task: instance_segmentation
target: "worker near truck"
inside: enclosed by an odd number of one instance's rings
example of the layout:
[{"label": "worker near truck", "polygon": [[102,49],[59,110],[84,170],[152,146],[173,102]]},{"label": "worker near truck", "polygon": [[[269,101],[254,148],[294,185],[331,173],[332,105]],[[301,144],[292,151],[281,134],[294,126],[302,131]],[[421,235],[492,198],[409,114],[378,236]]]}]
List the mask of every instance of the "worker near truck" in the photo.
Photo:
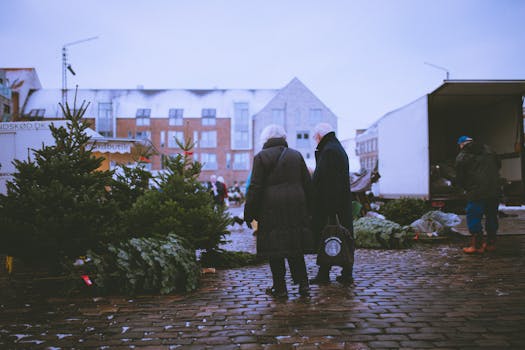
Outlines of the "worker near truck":
[{"label": "worker near truck", "polygon": [[[463,251],[468,254],[491,252],[496,249],[496,236],[498,228],[498,210],[500,195],[499,172],[501,163],[496,154],[486,145],[477,142],[468,136],[460,136],[457,142],[460,149],[458,156],[456,158],[456,181],[459,186],[464,189],[467,201],[466,212],[466,217],[468,229],[472,236],[470,246],[463,248]],[[484,243],[483,239],[483,228],[482,223],[483,215],[485,218],[485,229],[488,237]]]}]

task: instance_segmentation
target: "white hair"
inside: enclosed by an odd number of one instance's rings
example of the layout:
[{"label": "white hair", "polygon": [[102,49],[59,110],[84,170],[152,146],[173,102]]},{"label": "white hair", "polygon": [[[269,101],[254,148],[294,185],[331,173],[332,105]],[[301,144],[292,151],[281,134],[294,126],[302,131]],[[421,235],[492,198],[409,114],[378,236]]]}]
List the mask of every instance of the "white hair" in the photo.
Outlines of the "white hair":
[{"label": "white hair", "polygon": [[325,136],[327,134],[331,132],[335,131],[331,125],[327,123],[319,123],[314,127],[314,131],[313,135],[314,137],[317,135],[321,138]]},{"label": "white hair", "polygon": [[222,182],[220,183],[225,183],[225,181],[223,177],[222,176],[218,176],[220,177],[217,177],[217,181]]},{"label": "white hair", "polygon": [[263,144],[270,139],[273,138],[282,138],[286,139],[286,133],[283,127],[279,125],[273,124],[269,124],[271,125],[266,126],[261,133],[260,138],[261,145],[265,145]]}]

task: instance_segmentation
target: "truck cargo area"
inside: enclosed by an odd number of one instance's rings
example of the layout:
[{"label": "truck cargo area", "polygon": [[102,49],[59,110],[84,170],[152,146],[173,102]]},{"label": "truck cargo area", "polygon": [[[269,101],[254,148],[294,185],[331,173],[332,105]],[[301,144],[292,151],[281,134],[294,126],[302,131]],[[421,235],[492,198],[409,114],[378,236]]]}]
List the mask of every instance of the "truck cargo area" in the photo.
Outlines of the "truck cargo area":
[{"label": "truck cargo area", "polygon": [[460,192],[446,181],[455,175],[454,166],[454,161],[458,151],[457,140],[459,136],[466,135],[490,146],[494,152],[498,154],[502,162],[501,174],[504,191],[503,203],[510,205],[518,205],[524,203],[525,196],[523,183],[524,161],[523,95],[525,94],[525,81],[453,81],[445,83],[428,96],[428,125],[430,176],[430,200],[448,200],[461,199]]}]

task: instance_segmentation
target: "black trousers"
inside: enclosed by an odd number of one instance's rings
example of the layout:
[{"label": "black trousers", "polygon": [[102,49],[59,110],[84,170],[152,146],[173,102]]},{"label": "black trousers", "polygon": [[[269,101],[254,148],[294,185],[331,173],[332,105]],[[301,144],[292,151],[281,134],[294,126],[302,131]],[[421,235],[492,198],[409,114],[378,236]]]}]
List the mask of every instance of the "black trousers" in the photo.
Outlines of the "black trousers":
[{"label": "black trousers", "polygon": [[286,289],[285,274],[285,259],[287,259],[293,282],[296,284],[307,283],[308,281],[306,267],[303,254],[299,255],[285,257],[269,257],[269,264],[271,269],[274,288],[279,289]]}]

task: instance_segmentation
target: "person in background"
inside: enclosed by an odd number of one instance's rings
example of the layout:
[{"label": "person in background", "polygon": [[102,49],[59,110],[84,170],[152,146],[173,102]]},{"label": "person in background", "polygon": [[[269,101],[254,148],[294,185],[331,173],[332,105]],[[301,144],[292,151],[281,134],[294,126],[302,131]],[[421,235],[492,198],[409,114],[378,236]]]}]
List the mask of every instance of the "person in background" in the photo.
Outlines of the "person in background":
[{"label": "person in background", "polygon": [[217,177],[215,174],[210,176],[210,180],[208,183],[208,189],[214,201],[215,205],[224,205],[223,192],[223,186],[218,182]]},{"label": "person in background", "polygon": [[[337,138],[331,125],[323,122],[315,126],[313,136],[318,145],[315,152],[316,166],[312,179],[314,195],[313,227],[315,236],[320,237],[321,232],[329,220],[333,221],[337,215],[342,226],[348,229],[353,237],[352,198],[350,187],[350,178],[348,157],[346,152]],[[330,266],[320,264],[318,256],[319,269],[316,277],[309,282],[317,284],[329,283]],[[349,261],[343,267],[341,275],[336,278],[338,282],[346,284],[353,282],[353,261]],[[352,249],[351,254],[355,254]]]},{"label": "person in background", "polygon": [[299,294],[306,297],[310,291],[304,258],[305,251],[312,247],[312,242],[310,226],[311,179],[301,153],[288,147],[286,140],[286,134],[283,128],[277,125],[269,125],[263,131],[260,138],[264,148],[254,158],[251,179],[246,197],[244,212],[244,219],[248,223],[255,219],[258,223],[257,244],[257,252],[259,256],[268,258],[274,285],[265,292],[275,297],[286,297],[288,292],[285,280],[285,259],[287,260],[294,283],[299,284]]},{"label": "person in background", "polygon": [[223,205],[227,205],[228,207],[229,202],[228,197],[228,193],[227,186],[226,186],[224,178],[221,176],[220,175],[217,179],[217,185],[219,192],[221,198],[220,199],[220,203]]},{"label": "person in background", "polygon": [[[468,229],[472,236],[470,246],[463,248],[463,251],[468,254],[491,252],[495,250],[496,238],[498,227],[498,212],[500,192],[499,173],[501,162],[495,153],[486,145],[474,141],[471,137],[465,136],[460,136],[457,142],[460,150],[456,160],[456,183],[465,190],[467,202],[466,211],[466,217]],[[482,219],[485,215],[485,229],[487,233],[487,240],[483,243],[483,234]]]},{"label": "person in background", "polygon": [[240,205],[243,198],[243,195],[241,191],[239,183],[236,181],[235,180],[231,190],[231,196],[230,201],[234,202],[236,205]]}]

